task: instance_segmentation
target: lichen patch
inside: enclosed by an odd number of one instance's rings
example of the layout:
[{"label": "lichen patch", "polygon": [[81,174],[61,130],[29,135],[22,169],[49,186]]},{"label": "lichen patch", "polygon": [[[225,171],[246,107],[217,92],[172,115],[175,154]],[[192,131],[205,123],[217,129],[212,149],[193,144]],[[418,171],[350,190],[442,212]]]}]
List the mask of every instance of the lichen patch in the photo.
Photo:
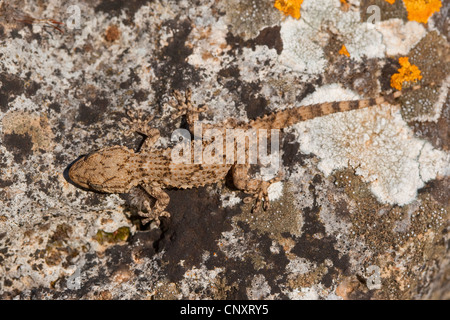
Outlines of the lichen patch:
[{"label": "lichen patch", "polygon": [[53,138],[54,136],[49,124],[47,116],[40,114],[34,114],[22,111],[11,111],[4,116],[2,120],[3,130],[3,134],[10,134],[27,135],[31,137],[33,151],[40,149],[47,151],[52,149],[53,145]]},{"label": "lichen patch", "polygon": [[351,57],[357,61],[361,61],[362,57],[373,58],[383,57],[385,48],[382,42],[382,36],[371,23],[363,22],[360,19],[359,14],[353,11],[349,11],[345,12],[340,9],[340,2],[337,0],[332,1],[318,0],[305,0],[302,6],[302,18],[298,20],[292,19],[287,19],[281,23],[281,29],[280,33],[283,41],[283,51],[280,57],[280,62],[296,71],[314,74],[323,72],[327,64],[323,48],[331,38],[337,36],[344,42]]},{"label": "lichen patch", "polygon": [[[345,168],[349,166],[355,168],[357,174],[362,176],[363,180],[370,183],[370,188],[380,202],[403,205],[415,199],[418,189],[424,186],[425,182],[439,175],[448,174],[449,155],[442,151],[429,147],[427,142],[415,138],[397,108],[387,105],[357,111],[333,115],[301,123],[294,126],[299,135],[298,139],[303,153],[315,153],[320,158],[319,169],[327,175],[331,174],[333,170]],[[326,100],[332,101],[336,99],[324,90],[317,90],[308,100],[308,104],[314,98],[315,102]],[[436,159],[432,166],[429,162],[430,158]]]}]

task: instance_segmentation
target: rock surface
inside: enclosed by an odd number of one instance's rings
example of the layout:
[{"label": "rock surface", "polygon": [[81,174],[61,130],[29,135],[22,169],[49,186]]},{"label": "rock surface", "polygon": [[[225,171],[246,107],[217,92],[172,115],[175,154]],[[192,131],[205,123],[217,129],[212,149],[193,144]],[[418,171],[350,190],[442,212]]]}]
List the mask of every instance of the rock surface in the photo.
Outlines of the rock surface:
[{"label": "rock surface", "polygon": [[[340,1],[336,0],[304,0],[298,21],[274,8],[274,1],[194,1],[140,0],[44,1],[1,1],[0,26],[0,299],[439,299],[450,298],[449,212],[450,208],[449,146],[450,104],[448,92],[450,65],[448,1],[425,23],[410,21],[401,0],[392,5],[383,0]],[[391,90],[390,77],[398,71],[400,56],[407,56],[421,71],[423,84],[436,84],[405,96],[399,106],[388,105],[320,118],[297,124],[283,131],[281,146],[284,180],[271,187],[271,210],[252,214],[250,205],[243,202],[246,195],[224,182],[192,190],[169,190],[171,219],[165,219],[159,229],[140,225],[135,198],[141,194],[99,194],[78,189],[67,181],[67,167],[80,156],[105,146],[122,145],[137,149],[140,136],[125,137],[121,120],[127,107],[155,114],[154,127],[161,129],[160,146],[170,145],[170,135],[181,124],[170,119],[171,109],[165,106],[173,90],[192,89],[195,105],[210,107],[200,119],[213,124],[232,117],[244,121],[293,105],[373,97]],[[380,8],[380,21],[370,21],[370,5]],[[26,15],[47,20],[21,22]],[[338,54],[344,44],[350,55]]]}]

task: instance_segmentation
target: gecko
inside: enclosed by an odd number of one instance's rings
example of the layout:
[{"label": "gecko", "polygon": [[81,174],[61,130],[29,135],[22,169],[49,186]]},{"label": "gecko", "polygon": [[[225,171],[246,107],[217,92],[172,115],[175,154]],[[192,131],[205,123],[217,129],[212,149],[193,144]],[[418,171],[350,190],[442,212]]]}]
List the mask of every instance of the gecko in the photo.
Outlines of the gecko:
[{"label": "gecko", "polygon": [[[68,175],[70,180],[77,186],[90,190],[106,193],[127,193],[133,188],[139,186],[144,190],[147,196],[155,200],[152,207],[149,201],[144,201],[145,210],[140,210],[139,214],[143,219],[142,224],[146,224],[152,221],[158,226],[162,217],[171,217],[166,209],[170,201],[169,195],[164,190],[171,188],[189,189],[219,182],[225,179],[226,175],[231,174],[233,183],[236,188],[251,196],[244,199],[244,203],[254,201],[253,210],[269,209],[268,187],[272,184],[281,180],[282,173],[269,180],[249,178],[249,163],[226,162],[210,164],[204,163],[174,163],[171,158],[171,147],[159,149],[153,146],[160,136],[159,130],[150,126],[153,115],[145,117],[140,113],[129,109],[126,113],[128,117],[122,118],[122,122],[129,128],[124,134],[128,135],[134,132],[144,135],[144,140],[139,150],[135,151],[124,146],[117,145],[100,149],[83,156],[73,163],[69,169]],[[392,93],[374,98],[347,101],[331,102],[301,106],[292,106],[282,110],[271,113],[247,122],[240,122],[234,119],[230,119],[218,124],[205,126],[205,129],[213,127],[223,131],[227,129],[264,129],[268,130],[275,129],[281,130],[290,127],[296,123],[341,112],[348,112],[365,108],[373,107],[386,103],[394,104],[397,99],[402,95],[402,91],[396,91]],[[174,91],[175,100],[169,103],[179,111],[172,116],[173,120],[184,115],[190,132],[202,111],[206,111],[206,107],[194,107],[191,101],[192,92],[188,88],[184,94],[179,91]],[[248,145],[246,141],[237,141],[246,137],[238,137],[236,143],[243,143],[248,152]],[[408,89],[416,90],[421,89],[420,84]],[[194,140],[189,147],[194,148]]]}]

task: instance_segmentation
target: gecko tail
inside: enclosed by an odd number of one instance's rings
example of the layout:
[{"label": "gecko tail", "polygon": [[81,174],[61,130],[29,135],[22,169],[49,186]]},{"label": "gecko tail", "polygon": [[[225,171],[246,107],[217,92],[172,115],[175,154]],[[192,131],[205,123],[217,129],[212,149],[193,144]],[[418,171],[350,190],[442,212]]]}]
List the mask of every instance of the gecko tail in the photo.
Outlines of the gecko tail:
[{"label": "gecko tail", "polygon": [[411,87],[403,89],[402,91],[396,91],[390,94],[373,98],[346,101],[330,102],[288,108],[280,111],[265,115],[250,122],[249,127],[256,129],[282,129],[294,125],[295,123],[329,115],[336,113],[362,109],[379,105],[386,103],[395,104],[395,100],[401,96],[406,92],[413,91],[429,86],[434,85],[434,82],[426,85],[415,85]]},{"label": "gecko tail", "polygon": [[256,129],[281,129],[286,128],[300,122],[337,113],[355,110],[362,109],[377,105],[388,101],[383,97],[378,97],[378,98],[344,101],[330,102],[322,103],[290,108],[270,114],[264,116],[250,122],[249,127]]}]

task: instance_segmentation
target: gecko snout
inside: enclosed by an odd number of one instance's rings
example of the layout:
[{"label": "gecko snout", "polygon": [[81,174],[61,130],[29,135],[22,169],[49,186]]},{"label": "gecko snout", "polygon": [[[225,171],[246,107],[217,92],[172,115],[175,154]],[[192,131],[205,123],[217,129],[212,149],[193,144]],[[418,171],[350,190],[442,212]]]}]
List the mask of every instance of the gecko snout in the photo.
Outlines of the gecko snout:
[{"label": "gecko snout", "polygon": [[74,163],[73,163],[68,172],[69,178],[72,182],[79,186],[83,188],[90,189],[90,187],[86,178],[86,167],[85,160],[86,156],[84,156],[80,158]]}]

